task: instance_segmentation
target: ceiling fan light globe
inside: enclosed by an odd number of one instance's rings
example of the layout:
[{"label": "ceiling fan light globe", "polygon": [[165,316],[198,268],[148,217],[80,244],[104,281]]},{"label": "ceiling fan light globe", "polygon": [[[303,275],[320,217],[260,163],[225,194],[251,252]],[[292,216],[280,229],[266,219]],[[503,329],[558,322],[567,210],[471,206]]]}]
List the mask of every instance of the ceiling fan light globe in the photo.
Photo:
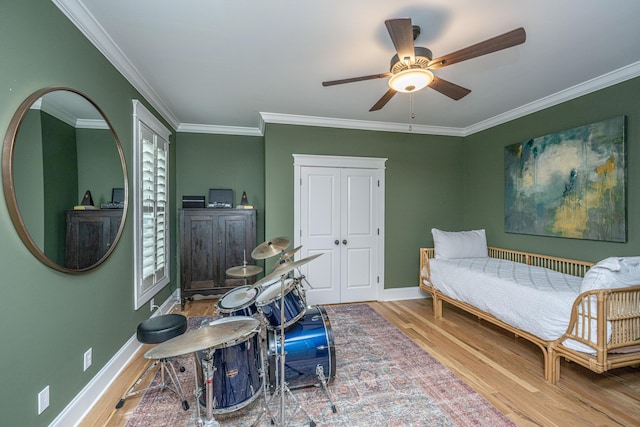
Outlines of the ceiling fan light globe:
[{"label": "ceiling fan light globe", "polygon": [[418,91],[426,87],[433,81],[434,77],[433,73],[429,70],[418,68],[408,69],[397,73],[390,78],[388,82],[389,87],[398,92],[409,93]]}]

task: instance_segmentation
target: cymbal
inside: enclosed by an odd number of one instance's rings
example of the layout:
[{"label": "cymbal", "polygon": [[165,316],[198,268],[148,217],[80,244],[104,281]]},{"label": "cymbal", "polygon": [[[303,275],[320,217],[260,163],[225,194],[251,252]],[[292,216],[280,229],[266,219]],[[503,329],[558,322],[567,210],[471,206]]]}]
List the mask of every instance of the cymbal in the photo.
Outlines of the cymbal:
[{"label": "cymbal", "polygon": [[285,253],[281,256],[279,261],[275,263],[273,267],[274,269],[278,267],[282,262],[282,260],[288,260],[299,251],[302,247],[302,245],[301,245]]},{"label": "cymbal", "polygon": [[242,317],[232,321],[206,326],[190,331],[159,344],[145,353],[144,357],[148,359],[159,359],[173,357],[206,349],[220,347],[233,340],[250,334],[259,326],[260,322],[254,318]]},{"label": "cymbal", "polygon": [[258,286],[271,281],[276,278],[286,274],[291,271],[309,262],[322,255],[324,253],[319,253],[297,261],[284,263],[277,266],[274,271],[255,283],[254,286]]},{"label": "cymbal", "polygon": [[288,260],[290,258],[298,252],[302,247],[302,245],[301,245],[289,251],[282,255],[282,259]]},{"label": "cymbal", "polygon": [[254,265],[245,265],[241,266],[232,267],[226,270],[226,274],[232,277],[249,277],[257,275],[263,271],[262,267]]},{"label": "cymbal", "polygon": [[286,237],[278,237],[262,243],[253,250],[251,254],[252,258],[257,259],[265,259],[277,255],[289,245],[290,239]]}]

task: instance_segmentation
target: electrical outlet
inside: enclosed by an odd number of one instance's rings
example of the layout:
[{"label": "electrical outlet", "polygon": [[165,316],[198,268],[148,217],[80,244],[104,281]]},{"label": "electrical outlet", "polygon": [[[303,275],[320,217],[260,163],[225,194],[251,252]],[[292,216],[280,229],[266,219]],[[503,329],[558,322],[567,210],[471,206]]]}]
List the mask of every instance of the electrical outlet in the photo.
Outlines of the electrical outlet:
[{"label": "electrical outlet", "polygon": [[91,366],[92,362],[92,348],[89,348],[84,354],[84,362],[83,367],[84,365],[84,371],[85,371]]},{"label": "electrical outlet", "polygon": [[42,391],[38,393],[38,415],[40,415],[49,405],[49,386],[46,386]]}]

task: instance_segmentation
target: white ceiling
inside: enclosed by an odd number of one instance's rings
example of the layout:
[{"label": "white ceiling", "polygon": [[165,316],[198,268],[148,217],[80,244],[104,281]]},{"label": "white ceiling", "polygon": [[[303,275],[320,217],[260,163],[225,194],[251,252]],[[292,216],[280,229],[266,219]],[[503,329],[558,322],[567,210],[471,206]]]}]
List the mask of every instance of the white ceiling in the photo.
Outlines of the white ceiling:
[{"label": "white ceiling", "polygon": [[[260,135],[262,123],[271,122],[452,135],[466,135],[619,82],[640,75],[640,0],[323,0],[319,1],[269,0],[52,0],[177,130]],[[414,95],[415,118],[411,120],[410,95],[398,93],[380,112],[367,111],[387,90],[386,78],[323,88],[322,81],[388,72],[390,58],[396,54],[383,20],[409,16],[423,31],[414,44],[431,49],[435,58],[522,26],[526,29],[527,41],[522,45],[436,70],[435,75],[473,90],[465,99],[454,101],[429,88]]]}]

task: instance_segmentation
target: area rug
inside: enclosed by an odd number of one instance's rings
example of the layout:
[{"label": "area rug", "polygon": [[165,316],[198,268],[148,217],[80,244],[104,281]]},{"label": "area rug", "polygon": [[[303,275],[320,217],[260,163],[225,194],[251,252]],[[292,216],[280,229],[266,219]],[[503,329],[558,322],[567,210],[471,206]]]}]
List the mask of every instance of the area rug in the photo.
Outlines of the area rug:
[{"label": "area rug", "polygon": [[[336,356],[335,378],[327,387],[337,411],[333,412],[330,402],[322,388],[314,386],[292,390],[293,398],[285,394],[285,424],[292,426],[312,425],[310,419],[318,426],[514,426],[507,417],[367,304],[325,306],[334,340]],[[197,425],[194,391],[193,356],[182,356],[177,359],[187,370],[179,375],[190,405],[190,410],[183,410],[175,394],[165,391],[150,391],[145,394],[127,422],[127,427],[150,426],[182,426]],[[234,412],[213,416],[221,426],[272,426],[271,420],[265,411],[265,398],[261,395],[252,402]],[[281,420],[281,397],[277,397],[268,404],[278,426]],[[190,328],[199,327],[206,318],[189,318]],[[261,412],[263,416],[255,423]]]}]

